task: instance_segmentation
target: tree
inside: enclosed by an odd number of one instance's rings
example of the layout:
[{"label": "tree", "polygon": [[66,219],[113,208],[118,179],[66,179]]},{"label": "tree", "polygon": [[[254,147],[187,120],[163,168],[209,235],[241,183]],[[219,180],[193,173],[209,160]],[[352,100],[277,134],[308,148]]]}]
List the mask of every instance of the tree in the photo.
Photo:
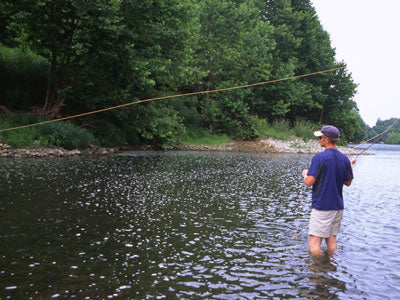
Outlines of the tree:
[{"label": "tree", "polygon": [[[275,38],[277,42],[277,50],[274,56],[275,60],[282,65],[289,65],[293,74],[302,74],[339,67],[343,65],[335,62],[335,52],[330,44],[329,35],[323,29],[309,0],[267,0],[263,11],[264,19],[269,20],[276,29]],[[293,82],[285,82],[274,90],[275,86],[268,88],[264,96],[264,103],[272,103],[267,107],[269,114],[274,113],[274,109],[281,113],[280,117],[284,117],[293,121],[297,118],[304,118],[315,122],[326,123],[331,121],[330,116],[338,112],[347,112],[356,107],[355,102],[351,99],[354,95],[356,86],[345,70],[338,71],[309,77]]]},{"label": "tree", "polygon": [[[197,55],[199,67],[205,72],[202,85],[197,88],[204,90],[211,90],[247,84],[267,80],[270,76],[271,65],[273,60],[271,51],[275,45],[271,34],[273,29],[268,23],[261,21],[258,9],[253,1],[206,0],[202,2],[200,11],[201,35],[200,45]],[[258,95],[248,88],[240,90],[215,94],[209,94],[199,97],[198,111],[205,125],[209,126],[214,131],[224,131],[240,137],[249,111],[249,106]]]},{"label": "tree", "polygon": [[[125,51],[126,45],[121,45],[119,37],[123,28],[119,12],[120,0],[111,0],[107,2],[96,0],[88,2],[75,0],[58,1],[54,0],[44,1],[22,0],[17,2],[9,1],[12,11],[11,21],[9,25],[10,30],[15,34],[14,40],[18,42],[20,46],[30,48],[47,59],[50,64],[46,96],[43,106],[37,109],[37,113],[42,114],[49,118],[53,118],[59,115],[61,109],[66,103],[72,92],[77,90],[84,91],[89,90],[94,91],[92,87],[102,81],[106,82],[117,81],[122,78],[108,75],[118,75],[119,67],[123,65],[122,57]],[[93,68],[99,65],[103,68]],[[89,78],[94,75],[98,78]],[[89,74],[85,73],[90,70]]]},{"label": "tree", "polygon": [[396,129],[394,130],[388,134],[387,139],[386,137],[385,143],[390,144],[400,144],[400,130],[398,129]]},{"label": "tree", "polygon": [[381,136],[377,138],[374,142],[381,141],[388,143],[397,144],[397,135],[400,131],[400,122],[396,122],[397,118],[390,118],[392,119],[384,120],[378,119],[374,127],[368,129],[367,134],[367,138],[369,139],[376,136],[377,135],[382,133],[395,123],[395,125],[390,130],[388,134],[381,135]]}]

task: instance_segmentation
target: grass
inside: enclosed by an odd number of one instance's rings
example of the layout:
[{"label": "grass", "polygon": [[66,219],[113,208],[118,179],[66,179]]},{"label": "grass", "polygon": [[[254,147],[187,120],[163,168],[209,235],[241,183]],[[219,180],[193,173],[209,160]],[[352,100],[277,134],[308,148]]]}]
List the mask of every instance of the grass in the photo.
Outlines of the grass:
[{"label": "grass", "polygon": [[232,138],[225,134],[213,134],[208,131],[208,130],[201,128],[188,128],[185,136],[182,141],[183,146],[184,145],[204,145],[215,146],[228,144],[232,142]]},{"label": "grass", "polygon": [[[257,129],[260,138],[272,138],[285,141],[296,138],[300,138],[306,141],[314,138],[313,132],[318,129],[316,125],[302,120],[296,121],[292,127],[290,122],[285,120],[278,120],[270,124],[266,122],[259,122]],[[183,145],[205,145],[212,146],[223,145],[231,143],[233,139],[225,134],[213,134],[203,128],[188,128],[185,136],[182,142]]]},{"label": "grass", "polygon": [[[74,149],[83,149],[87,148],[92,144],[97,145],[98,143],[92,133],[73,124],[68,122],[57,122],[55,123],[9,131],[0,132],[0,141],[16,148],[28,148],[44,146],[59,146],[69,150]],[[15,113],[11,115],[0,114],[0,129],[5,129],[38,122],[44,120],[37,117],[27,115],[26,113]]]},{"label": "grass", "polygon": [[301,120],[295,122],[293,126],[291,126],[290,122],[285,120],[278,120],[270,124],[266,124],[260,131],[260,138],[272,138],[280,140],[286,141],[293,138],[300,138],[306,141],[314,138],[313,134],[317,127],[313,124],[309,122]]},{"label": "grass", "polygon": [[[2,132],[0,134],[0,141],[1,141],[14,147],[19,148],[27,147],[28,148],[32,147],[33,143],[39,136],[38,129],[33,127],[28,128],[20,129],[19,130]],[[27,124],[32,123],[36,121],[33,117],[28,116],[24,114],[16,114],[9,116],[2,114],[0,117],[0,129],[5,129]]]}]

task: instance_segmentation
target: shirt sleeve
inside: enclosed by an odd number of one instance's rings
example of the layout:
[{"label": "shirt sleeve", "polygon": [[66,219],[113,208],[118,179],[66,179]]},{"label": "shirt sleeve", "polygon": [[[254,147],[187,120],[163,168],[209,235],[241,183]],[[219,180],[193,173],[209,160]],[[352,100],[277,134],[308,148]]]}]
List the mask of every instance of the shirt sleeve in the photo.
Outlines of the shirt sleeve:
[{"label": "shirt sleeve", "polygon": [[318,172],[320,168],[320,163],[319,159],[315,156],[314,156],[311,162],[311,164],[308,171],[307,175],[310,176],[317,177]]},{"label": "shirt sleeve", "polygon": [[351,162],[349,161],[347,162],[346,163],[346,170],[345,174],[344,181],[347,181],[353,179],[353,171],[351,166]]}]

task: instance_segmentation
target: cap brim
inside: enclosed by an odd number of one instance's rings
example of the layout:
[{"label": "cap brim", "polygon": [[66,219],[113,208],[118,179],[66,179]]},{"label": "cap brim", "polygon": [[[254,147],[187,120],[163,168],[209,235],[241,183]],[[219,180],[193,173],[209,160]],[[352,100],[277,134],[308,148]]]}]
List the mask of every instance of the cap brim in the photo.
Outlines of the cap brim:
[{"label": "cap brim", "polygon": [[320,131],[315,131],[314,134],[314,136],[319,137],[325,135]]}]

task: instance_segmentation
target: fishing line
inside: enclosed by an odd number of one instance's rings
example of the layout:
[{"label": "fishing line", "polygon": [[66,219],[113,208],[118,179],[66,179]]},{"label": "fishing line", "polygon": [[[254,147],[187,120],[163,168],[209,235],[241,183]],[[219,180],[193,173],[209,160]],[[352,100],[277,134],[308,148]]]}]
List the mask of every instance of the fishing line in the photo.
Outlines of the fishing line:
[{"label": "fishing line", "polygon": [[317,75],[320,74],[339,70],[345,68],[345,66],[304,74],[278,79],[255,83],[246,85],[231,87],[219,89],[195,92],[165,96],[158,97],[141,100],[110,107],[84,113],[73,115],[51,120],[10,128],[5,129],[1,129],[0,132],[4,132],[36,126],[47,124],[60,121],[67,120],[90,115],[102,112],[108,111],[141,103],[149,102],[168,99],[182,97],[221,92],[226,91],[246,88],[269,84],[294,79]]},{"label": "fishing line", "polygon": [[[351,149],[356,149],[362,145],[367,143],[385,134],[391,130],[397,123],[400,119],[396,119],[395,121],[382,132],[370,138],[354,147],[351,147]],[[373,145],[377,143],[377,140],[376,142],[370,143],[371,144],[355,155],[355,159],[356,158],[367,150]]]},{"label": "fishing line", "polygon": [[[385,134],[391,130],[400,120],[400,119],[396,119],[392,124],[387,127],[384,131],[362,142],[356,146],[354,147],[349,148],[351,149],[356,149],[360,146],[374,140],[379,137]],[[298,224],[300,221],[300,213],[299,216],[296,221],[297,221],[296,228],[295,232],[291,238],[292,240],[298,238],[301,233],[302,233],[304,229],[303,227],[300,231],[299,228]],[[357,157],[366,151],[373,145],[377,143],[377,140],[376,142],[370,143],[368,146],[368,147],[363,148],[360,152],[356,154],[355,159],[357,159]],[[307,190],[307,186],[306,185],[305,190]]]}]

